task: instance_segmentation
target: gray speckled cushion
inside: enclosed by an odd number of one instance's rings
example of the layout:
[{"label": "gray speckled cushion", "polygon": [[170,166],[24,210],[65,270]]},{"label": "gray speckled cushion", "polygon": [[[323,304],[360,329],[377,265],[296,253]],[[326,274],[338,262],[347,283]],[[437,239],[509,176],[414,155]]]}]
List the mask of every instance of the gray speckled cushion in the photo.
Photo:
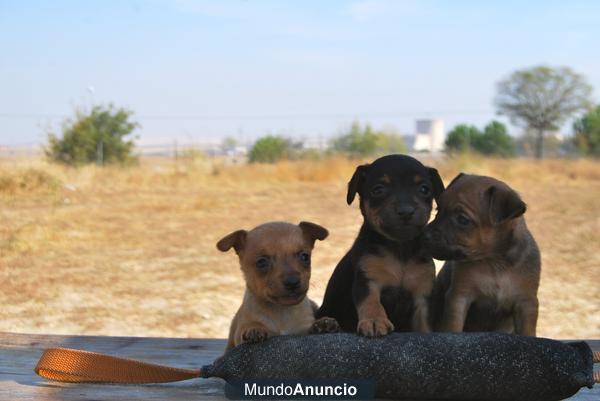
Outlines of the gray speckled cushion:
[{"label": "gray speckled cushion", "polygon": [[410,333],[394,333],[382,338],[370,339],[346,333],[304,336],[278,336],[263,343],[239,345],[213,364],[202,368],[204,377],[220,377],[226,380],[241,379],[317,379],[321,378],[354,379],[374,378],[378,397],[399,399],[549,401],[567,398],[584,386],[592,387],[593,362],[590,347],[584,342],[565,344],[553,340],[492,333],[472,333],[458,334],[440,333],[425,335]]}]

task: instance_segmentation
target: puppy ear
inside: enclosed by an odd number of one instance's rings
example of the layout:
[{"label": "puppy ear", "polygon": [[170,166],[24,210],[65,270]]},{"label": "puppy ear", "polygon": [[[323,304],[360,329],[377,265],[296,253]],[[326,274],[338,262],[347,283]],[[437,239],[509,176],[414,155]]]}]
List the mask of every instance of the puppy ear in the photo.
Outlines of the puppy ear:
[{"label": "puppy ear", "polygon": [[489,203],[489,214],[492,224],[497,225],[509,220],[516,218],[524,214],[526,210],[526,205],[515,191],[511,189],[492,185],[486,190],[485,195]]},{"label": "puppy ear", "polygon": [[317,240],[323,240],[329,235],[328,230],[321,226],[317,224],[309,222],[303,221],[299,223],[299,226],[303,232],[303,234],[307,240],[313,244]]},{"label": "puppy ear", "polygon": [[238,255],[240,254],[244,247],[246,242],[247,231],[243,230],[238,230],[229,234],[217,242],[216,246],[220,251],[225,252],[229,250],[233,247]]},{"label": "puppy ear", "polygon": [[448,188],[454,184],[456,182],[462,177],[465,176],[465,173],[461,172],[455,177],[453,179],[449,184],[447,188]]},{"label": "puppy ear", "polygon": [[437,203],[437,200],[438,202],[440,196],[444,190],[444,185],[442,180],[438,172],[435,168],[428,167],[428,169],[433,188],[432,187],[433,196]]},{"label": "puppy ear", "polygon": [[353,201],[357,192],[358,192],[361,185],[366,175],[367,169],[370,164],[364,164],[366,165],[361,165],[357,167],[351,179],[348,184],[347,202],[349,206]]}]

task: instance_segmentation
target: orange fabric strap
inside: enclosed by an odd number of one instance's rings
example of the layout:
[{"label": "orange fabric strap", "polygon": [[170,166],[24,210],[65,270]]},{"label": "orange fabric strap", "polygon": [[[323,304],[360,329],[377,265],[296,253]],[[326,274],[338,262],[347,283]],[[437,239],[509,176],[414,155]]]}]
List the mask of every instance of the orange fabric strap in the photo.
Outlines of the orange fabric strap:
[{"label": "orange fabric strap", "polygon": [[44,351],[35,369],[37,374],[47,379],[64,382],[125,383],[129,384],[158,383],[185,380],[200,377],[200,369],[181,369],[153,364],[86,351],[62,348],[52,348]]}]

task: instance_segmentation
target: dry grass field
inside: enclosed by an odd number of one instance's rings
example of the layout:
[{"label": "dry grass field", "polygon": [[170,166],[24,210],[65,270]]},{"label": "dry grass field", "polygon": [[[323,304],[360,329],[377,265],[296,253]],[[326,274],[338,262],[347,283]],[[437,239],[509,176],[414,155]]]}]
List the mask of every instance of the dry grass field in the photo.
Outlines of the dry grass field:
[{"label": "dry grass field", "polygon": [[[330,229],[330,238],[317,244],[314,252],[311,296],[319,302],[333,268],[350,246],[361,222],[358,207],[345,205],[345,186],[357,162],[340,159],[278,163],[274,165],[229,165],[221,161],[199,161],[143,159],[139,166],[126,168],[93,166],[73,169],[34,160],[0,159],[0,331],[47,333],[197,337],[226,337],[229,321],[240,302],[244,285],[234,252],[222,254],[214,246],[220,237],[238,228],[250,228],[267,220],[315,221]],[[495,160],[468,157],[434,162],[447,183],[459,171],[492,175],[504,180],[520,192],[530,208],[525,217],[543,252],[543,273],[540,291],[539,335],[560,338],[600,338],[600,162],[556,160],[539,162],[523,160]]]}]

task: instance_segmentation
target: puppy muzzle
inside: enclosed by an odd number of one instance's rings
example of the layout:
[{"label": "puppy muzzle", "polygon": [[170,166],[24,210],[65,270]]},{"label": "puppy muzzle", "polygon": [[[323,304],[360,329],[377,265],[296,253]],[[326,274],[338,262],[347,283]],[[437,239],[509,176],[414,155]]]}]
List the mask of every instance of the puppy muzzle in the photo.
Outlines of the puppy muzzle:
[{"label": "puppy muzzle", "polygon": [[433,258],[440,260],[460,260],[465,258],[467,256],[459,246],[450,245],[439,230],[428,226],[423,233],[423,243],[425,248]]}]

